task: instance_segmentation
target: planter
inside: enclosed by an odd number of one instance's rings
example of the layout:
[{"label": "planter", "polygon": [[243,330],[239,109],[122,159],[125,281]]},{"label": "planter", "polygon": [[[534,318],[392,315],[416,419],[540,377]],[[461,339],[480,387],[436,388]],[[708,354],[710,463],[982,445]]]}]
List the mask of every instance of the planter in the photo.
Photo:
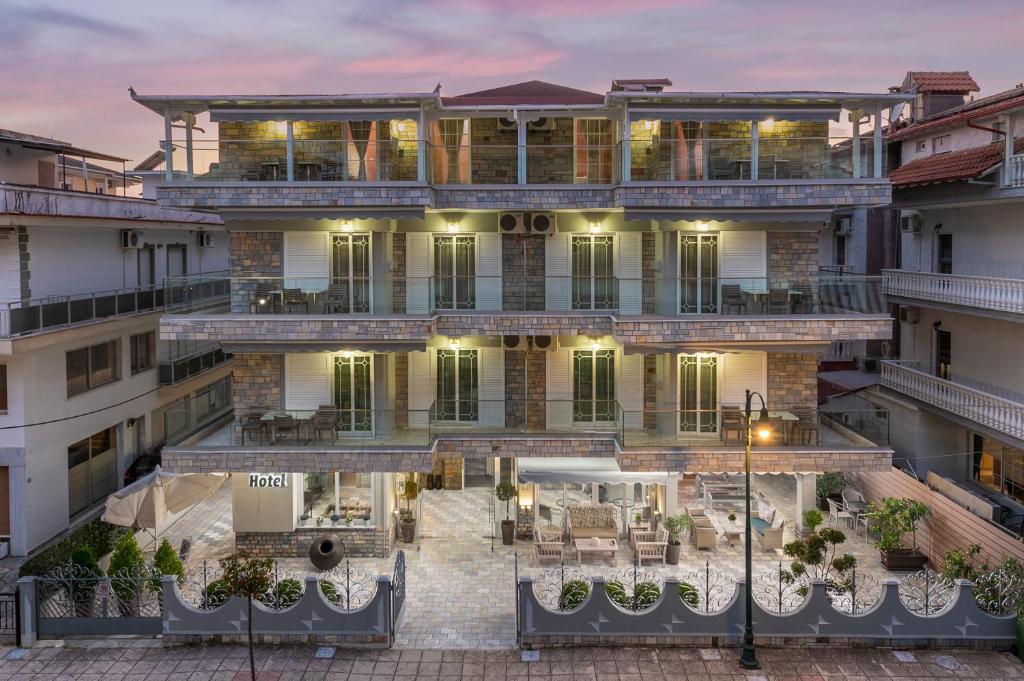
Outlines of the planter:
[{"label": "planter", "polygon": [[514,537],[515,523],[511,520],[503,520],[501,523],[501,527],[502,541],[503,545],[510,546],[514,544]]},{"label": "planter", "polygon": [[415,541],[416,525],[416,521],[413,517],[409,519],[403,519],[400,524],[402,540],[405,543],[412,543]]},{"label": "planter", "polygon": [[1016,637],[1017,653],[1018,658],[1024,660],[1024,619],[1018,618],[1016,621]]},{"label": "planter", "polygon": [[893,570],[908,570],[915,571],[923,569],[928,561],[928,557],[922,553],[909,549],[899,549],[891,551],[880,550],[881,560],[882,564],[888,569]]},{"label": "planter", "polygon": [[668,543],[666,550],[666,563],[672,565],[677,565],[679,562],[682,545],[680,541],[675,543]]}]

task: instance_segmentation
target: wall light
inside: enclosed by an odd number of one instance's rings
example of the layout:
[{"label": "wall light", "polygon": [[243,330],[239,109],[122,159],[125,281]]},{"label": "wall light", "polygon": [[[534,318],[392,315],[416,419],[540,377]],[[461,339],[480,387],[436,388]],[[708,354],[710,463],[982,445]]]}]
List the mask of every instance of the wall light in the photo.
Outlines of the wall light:
[{"label": "wall light", "polygon": [[646,130],[651,130],[653,127],[653,121],[649,120],[643,120],[643,125]]},{"label": "wall light", "polygon": [[447,227],[447,231],[450,233],[454,233],[459,231],[459,224],[456,222],[448,222]]},{"label": "wall light", "polygon": [[346,350],[341,353],[343,358],[348,359],[349,359],[353,356],[353,352],[349,350]]},{"label": "wall light", "polygon": [[709,231],[710,227],[709,223],[705,222],[698,222],[697,227],[698,231],[704,232]]},{"label": "wall light", "polygon": [[591,222],[589,225],[589,229],[590,233],[599,233],[601,230],[601,225],[597,222]]},{"label": "wall light", "polygon": [[449,339],[448,344],[449,349],[454,350],[458,350],[460,347],[460,337],[453,337]]},{"label": "wall light", "polygon": [[287,132],[287,123],[283,121],[279,121],[275,123],[275,127],[276,131],[279,136],[285,136]]},{"label": "wall light", "polygon": [[352,220],[343,220],[341,223],[341,228],[343,232],[352,232],[354,227]]},{"label": "wall light", "polygon": [[770,117],[761,122],[761,125],[765,131],[770,131],[773,129],[775,123],[774,119]]},{"label": "wall light", "polygon": [[590,346],[592,350],[599,350],[601,346],[598,340],[594,339],[593,341],[592,339]]}]

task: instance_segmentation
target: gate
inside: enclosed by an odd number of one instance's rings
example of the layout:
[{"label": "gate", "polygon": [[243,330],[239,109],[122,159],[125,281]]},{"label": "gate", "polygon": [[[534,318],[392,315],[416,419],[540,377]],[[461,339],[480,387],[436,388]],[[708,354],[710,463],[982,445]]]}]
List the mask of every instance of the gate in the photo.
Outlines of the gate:
[{"label": "gate", "polygon": [[162,631],[161,608],[159,596],[159,582],[148,572],[97,577],[92,571],[71,565],[35,579],[38,635],[60,637],[80,635],[158,635]]},{"label": "gate", "polygon": [[401,615],[406,595],[406,568],[405,555],[403,550],[399,550],[396,557],[391,585],[391,610],[390,627],[391,641],[394,642],[398,619]]},{"label": "gate", "polygon": [[20,628],[20,614],[19,593],[17,590],[13,593],[0,593],[0,636],[15,636],[16,646],[20,647],[21,643]]}]

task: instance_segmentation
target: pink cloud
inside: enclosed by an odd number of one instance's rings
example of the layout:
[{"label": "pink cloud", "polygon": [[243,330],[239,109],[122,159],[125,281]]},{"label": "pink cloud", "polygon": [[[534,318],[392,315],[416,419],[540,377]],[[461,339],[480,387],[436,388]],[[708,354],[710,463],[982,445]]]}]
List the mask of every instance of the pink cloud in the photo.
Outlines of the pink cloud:
[{"label": "pink cloud", "polygon": [[343,67],[343,71],[354,74],[419,74],[440,75],[456,73],[463,77],[495,77],[536,72],[552,64],[565,56],[563,52],[549,50],[539,52],[535,51],[522,55],[510,55],[474,57],[459,53],[446,54],[435,52],[428,55],[404,55],[362,59],[351,62]]}]

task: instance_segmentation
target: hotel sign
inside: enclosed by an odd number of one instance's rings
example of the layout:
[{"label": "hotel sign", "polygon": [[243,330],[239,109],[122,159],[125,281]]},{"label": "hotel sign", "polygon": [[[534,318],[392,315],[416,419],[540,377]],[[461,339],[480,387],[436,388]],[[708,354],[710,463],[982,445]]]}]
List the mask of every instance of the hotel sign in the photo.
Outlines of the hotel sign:
[{"label": "hotel sign", "polygon": [[287,488],[288,484],[289,474],[283,473],[251,473],[249,476],[249,488]]}]

